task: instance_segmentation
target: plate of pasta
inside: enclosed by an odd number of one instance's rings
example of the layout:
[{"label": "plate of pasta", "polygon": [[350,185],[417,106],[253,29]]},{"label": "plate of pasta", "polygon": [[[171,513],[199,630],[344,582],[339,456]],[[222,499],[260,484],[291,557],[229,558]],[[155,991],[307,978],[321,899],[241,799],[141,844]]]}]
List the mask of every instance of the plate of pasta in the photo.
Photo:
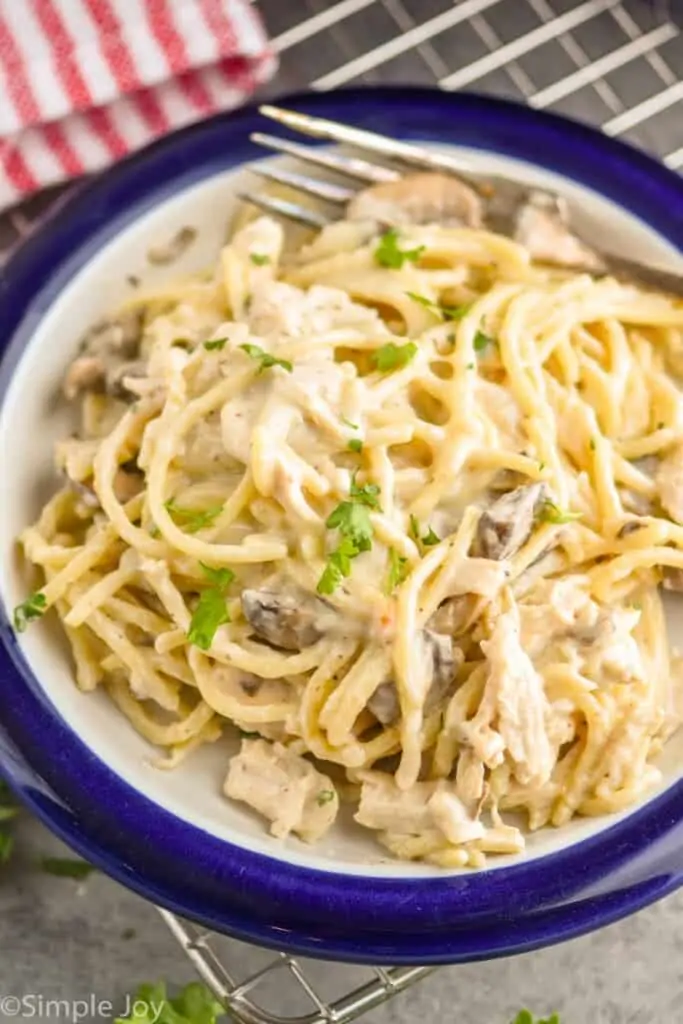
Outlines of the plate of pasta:
[{"label": "plate of pasta", "polygon": [[[395,191],[364,189],[341,218],[318,232],[299,231],[239,203],[259,114],[249,110],[173,135],[85,188],[9,263],[0,306],[7,332],[0,416],[2,476],[11,483],[0,528],[5,552],[1,768],[42,816],[82,853],[153,900],[252,941],[338,958],[388,962],[452,961],[528,948],[610,921],[680,884],[683,661],[677,650],[683,578],[683,301],[622,280],[549,259],[561,244],[543,222],[511,237],[468,219],[434,175],[407,177]],[[414,89],[290,98],[293,107],[457,151],[477,167],[555,189],[579,212],[583,235],[676,267],[683,241],[683,184],[648,158],[580,126],[494,100]]]}]

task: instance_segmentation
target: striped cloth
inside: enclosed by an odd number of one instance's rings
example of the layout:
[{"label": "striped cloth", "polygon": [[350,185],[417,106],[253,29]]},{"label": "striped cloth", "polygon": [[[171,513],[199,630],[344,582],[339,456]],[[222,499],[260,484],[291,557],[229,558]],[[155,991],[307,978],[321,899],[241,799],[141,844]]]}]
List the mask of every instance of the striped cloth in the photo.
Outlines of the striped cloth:
[{"label": "striped cloth", "polygon": [[212,113],[236,107],[275,71],[276,62],[250,0],[0,0],[0,208],[11,205],[35,190],[104,167],[167,132]]}]

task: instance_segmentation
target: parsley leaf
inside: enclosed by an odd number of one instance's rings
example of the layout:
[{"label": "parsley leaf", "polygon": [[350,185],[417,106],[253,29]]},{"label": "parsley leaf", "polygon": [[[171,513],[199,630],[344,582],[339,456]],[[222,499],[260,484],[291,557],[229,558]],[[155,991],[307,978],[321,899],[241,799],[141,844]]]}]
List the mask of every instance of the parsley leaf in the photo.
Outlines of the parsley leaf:
[{"label": "parsley leaf", "polygon": [[329,555],[326,566],[317,585],[318,594],[331,594],[351,572],[351,561],[362,552],[370,550],[372,545],[372,526],[370,520],[369,508],[380,509],[378,497],[380,488],[376,485],[370,484],[358,487],[354,474],[351,481],[350,500],[343,501],[331,512],[326,521],[327,528],[340,530],[340,542],[335,551]]},{"label": "parsley leaf", "polygon": [[422,295],[409,291],[405,294],[420,305],[429,310],[442,319],[448,321],[456,321],[462,319],[470,310],[471,304],[456,306],[443,305]]},{"label": "parsley leaf", "polygon": [[334,800],[335,794],[333,790],[321,790],[317,795],[316,800],[317,804],[321,807]]},{"label": "parsley leaf", "polygon": [[[347,501],[335,508],[326,521],[326,526],[330,529],[338,528],[344,539],[348,539],[356,548],[355,552],[346,551],[346,555],[352,557],[371,548],[372,528],[367,507]],[[348,575],[348,571],[343,574]]]},{"label": "parsley leaf", "polygon": [[169,499],[163,504],[178,526],[185,526],[188,533],[194,533],[206,527],[210,526],[223,510],[223,505],[212,506],[204,510],[199,510],[177,505],[174,499]]},{"label": "parsley leaf", "polygon": [[225,588],[236,579],[235,574],[231,569],[225,567],[217,569],[211,567],[200,561],[199,564],[202,570],[209,580],[215,585],[222,588]]},{"label": "parsley leaf", "polygon": [[495,339],[489,335],[478,329],[474,339],[473,346],[476,352],[482,352],[491,345],[495,344]]},{"label": "parsley leaf", "polygon": [[[0,779],[0,822],[5,824],[12,820],[17,814],[19,810],[15,802],[13,793],[10,788],[4,780]],[[14,844],[14,837],[6,830],[0,829],[0,864],[4,864],[9,860]]]},{"label": "parsley leaf", "polygon": [[203,650],[210,650],[217,628],[231,620],[229,615],[226,603],[226,591],[231,582],[235,579],[235,574],[228,568],[215,569],[200,562],[201,569],[213,585],[202,591],[192,616],[188,633],[188,640]]},{"label": "parsley leaf", "polygon": [[363,504],[380,511],[380,505],[377,497],[380,491],[379,485],[373,484],[367,484],[360,487],[356,484],[356,473],[354,473],[352,478],[350,490],[350,495]]},{"label": "parsley leaf", "polygon": [[359,429],[359,425],[352,422],[346,418],[342,416],[340,421],[350,428],[354,430]]},{"label": "parsley leaf", "polygon": [[294,370],[291,362],[287,360],[277,358],[271,354],[264,351],[261,347],[251,344],[243,344],[239,347],[246,352],[252,358],[260,362],[258,373],[259,374],[272,367],[280,367],[290,373]]},{"label": "parsley leaf", "polygon": [[399,346],[392,342],[389,342],[378,349],[373,353],[371,359],[377,370],[381,372],[388,372],[402,368],[408,364],[414,357],[418,350],[418,346],[411,341]]},{"label": "parsley leaf", "polygon": [[251,253],[250,256],[250,260],[254,265],[259,266],[263,266],[269,264],[271,260],[269,256],[265,254]]},{"label": "parsley leaf", "polygon": [[426,547],[435,545],[440,543],[440,539],[432,528],[428,527],[424,536],[421,536],[420,526],[417,517],[411,514],[410,517],[410,535],[418,544]]},{"label": "parsley leaf", "polygon": [[97,869],[92,865],[86,861],[73,858],[47,857],[43,857],[40,862],[40,866],[43,871],[49,874],[60,877],[66,877],[79,880],[84,879]]},{"label": "parsley leaf", "polygon": [[407,558],[400,556],[396,550],[392,548],[389,551],[389,568],[386,586],[386,592],[390,594],[404,581],[409,572],[408,562]]},{"label": "parsley leaf", "polygon": [[19,634],[26,630],[29,623],[41,617],[45,613],[47,601],[44,595],[39,591],[32,594],[22,603],[16,606],[13,613],[14,628]]},{"label": "parsley leaf", "polygon": [[551,1017],[542,1019],[536,1019],[529,1011],[525,1009],[520,1011],[515,1019],[511,1024],[560,1024],[560,1017],[555,1012]]},{"label": "parsley leaf", "polygon": [[14,844],[14,840],[13,836],[6,832],[0,832],[0,864],[7,863],[11,854]]},{"label": "parsley leaf", "polygon": [[349,577],[351,572],[351,562],[361,551],[370,549],[370,542],[365,547],[359,548],[350,537],[342,537],[339,546],[329,557],[325,568],[317,585],[317,591],[321,594],[330,594],[334,592],[344,579]]},{"label": "parsley leaf", "polygon": [[359,439],[351,439],[348,443],[347,448],[353,452],[360,454],[363,449],[363,442]]},{"label": "parsley leaf", "polygon": [[398,238],[398,233],[395,228],[391,228],[383,234],[374,253],[375,261],[381,266],[393,269],[400,269],[406,261],[415,263],[424,251],[426,246],[421,246],[408,250],[399,249]]},{"label": "parsley leaf", "polygon": [[563,510],[548,498],[542,504],[537,514],[537,519],[541,522],[545,522],[555,524],[563,524],[582,518],[582,513]]},{"label": "parsley leaf", "polygon": [[128,998],[130,1009],[129,1016],[116,1018],[113,1024],[128,1024],[132,1021],[136,1024],[215,1024],[217,1018],[225,1014],[225,1009],[215,998],[207,986],[199,982],[191,982],[180,991],[177,996],[168,998],[165,984],[143,984],[133,996]]},{"label": "parsley leaf", "polygon": [[218,627],[230,621],[224,594],[220,590],[213,588],[208,588],[201,593],[191,619],[188,635],[188,641],[203,650],[209,650]]},{"label": "parsley leaf", "polygon": [[218,351],[223,350],[228,340],[228,337],[220,337],[222,338],[212,339],[204,342],[204,348],[209,351],[218,350]]}]

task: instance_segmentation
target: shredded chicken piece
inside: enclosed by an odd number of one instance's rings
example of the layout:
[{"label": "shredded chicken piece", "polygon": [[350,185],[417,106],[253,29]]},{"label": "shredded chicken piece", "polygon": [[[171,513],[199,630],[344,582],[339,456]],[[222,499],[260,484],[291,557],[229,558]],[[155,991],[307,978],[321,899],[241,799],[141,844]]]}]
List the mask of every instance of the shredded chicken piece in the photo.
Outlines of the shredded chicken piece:
[{"label": "shredded chicken piece", "polygon": [[507,753],[513,763],[516,777],[523,784],[543,785],[552,772],[554,759],[546,724],[549,707],[541,679],[520,643],[519,616],[513,607],[499,616],[489,640],[482,642],[481,647],[487,659],[489,670],[480,706],[474,719],[462,726],[464,739],[487,766],[493,768],[502,763]]},{"label": "shredded chicken piece", "polygon": [[586,633],[586,645],[583,650],[583,671],[586,676],[599,682],[608,681],[627,683],[643,679],[645,671],[639,646],[633,635],[633,631],[639,620],[640,614],[639,610],[618,608],[603,611],[594,627]]},{"label": "shredded chicken piece", "polygon": [[404,834],[421,834],[437,829],[447,841],[457,844],[479,839],[487,832],[480,822],[474,820],[466,807],[453,791],[452,785],[444,780],[419,782],[408,790],[399,790],[393,777],[379,772],[366,772],[361,775],[361,792],[359,809],[355,816],[357,822],[369,828],[381,831]]},{"label": "shredded chicken piece", "polygon": [[307,842],[315,842],[331,827],[337,815],[339,802],[335,788],[330,779],[302,757],[292,753],[279,743],[272,744],[264,740],[242,740],[240,753],[232,758],[224,787],[225,795],[248,804],[271,821],[271,833],[281,839],[294,832]]}]

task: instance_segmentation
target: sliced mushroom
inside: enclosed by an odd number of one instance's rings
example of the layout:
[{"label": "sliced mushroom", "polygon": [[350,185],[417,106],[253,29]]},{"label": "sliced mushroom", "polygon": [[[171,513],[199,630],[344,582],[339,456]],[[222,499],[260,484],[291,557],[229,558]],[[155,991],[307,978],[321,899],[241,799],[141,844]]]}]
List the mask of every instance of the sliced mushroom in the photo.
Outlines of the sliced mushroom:
[{"label": "sliced mushroom", "polygon": [[167,265],[178,259],[196,239],[197,231],[194,227],[184,226],[177,231],[175,235],[166,242],[150,247],[147,253],[148,261],[155,265]]},{"label": "sliced mushroom", "polygon": [[120,366],[138,355],[141,341],[144,315],[143,310],[136,309],[123,312],[117,317],[103,320],[95,324],[85,335],[80,346],[80,354],[71,365],[64,380],[63,389],[66,398],[71,401],[82,391],[102,392],[108,389],[108,376]]},{"label": "sliced mushroom", "polygon": [[683,570],[671,567],[664,568],[663,583],[663,588],[669,591],[679,593],[683,592]]},{"label": "sliced mushroom", "polygon": [[144,489],[145,483],[144,475],[138,470],[128,470],[122,466],[118,470],[114,478],[114,482],[113,487],[116,498],[120,503],[124,504],[139,494]]},{"label": "sliced mushroom", "polygon": [[[463,654],[459,647],[453,645],[451,637],[425,629],[422,634],[422,639],[426,656],[430,658],[431,677],[423,711],[428,714],[437,707],[451,691],[458,671],[464,659]],[[382,725],[391,725],[400,718],[400,704],[395,681],[389,680],[377,687],[366,707]]]},{"label": "sliced mushroom", "polygon": [[465,627],[476,601],[475,594],[464,594],[446,599],[431,616],[428,622],[429,629],[435,633],[453,637],[458,635]]},{"label": "sliced mushroom", "polygon": [[241,600],[244,614],[257,636],[274,646],[288,650],[300,650],[315,643],[322,634],[320,620],[324,613],[329,614],[329,610],[324,603],[297,588],[287,587],[280,589],[243,590]]},{"label": "sliced mushroom", "polygon": [[347,219],[357,221],[374,221],[387,226],[417,224],[440,224],[444,226],[480,228],[483,221],[481,199],[474,190],[456,178],[438,173],[428,172],[408,175],[396,181],[371,186],[358,193],[350,202],[347,209]]},{"label": "sliced mushroom", "polygon": [[106,393],[115,398],[126,400],[139,397],[137,391],[128,386],[130,381],[141,380],[147,377],[147,364],[141,360],[133,361],[115,364],[109,367],[105,376],[105,387]]},{"label": "sliced mushroom", "polygon": [[582,267],[596,271],[604,270],[604,266],[600,258],[586,245],[580,241],[567,225],[568,214],[563,201],[546,193],[533,191],[526,202],[516,211],[514,223],[513,238],[527,249],[534,260],[574,267]]},{"label": "sliced mushroom", "polygon": [[532,532],[536,512],[545,495],[545,485],[540,482],[519,487],[494,501],[482,514],[479,521],[476,540],[477,553],[482,557],[500,561],[508,558],[515,554],[526,541]]},{"label": "sliced mushroom", "polygon": [[622,539],[644,528],[645,524],[644,524],[638,520],[630,520],[623,524],[617,534],[617,539]]}]

